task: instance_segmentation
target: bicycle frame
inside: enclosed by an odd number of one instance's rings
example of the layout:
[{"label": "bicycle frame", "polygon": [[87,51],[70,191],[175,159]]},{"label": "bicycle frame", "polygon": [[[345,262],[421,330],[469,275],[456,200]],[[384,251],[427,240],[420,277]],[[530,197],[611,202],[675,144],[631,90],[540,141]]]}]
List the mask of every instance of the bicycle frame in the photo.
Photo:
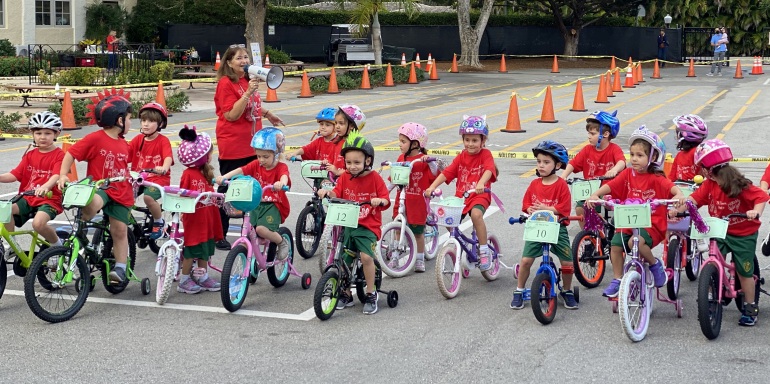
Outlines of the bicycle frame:
[{"label": "bicycle frame", "polygon": [[[50,244],[36,232],[33,230],[9,231],[6,229],[4,225],[0,225],[0,237],[8,244],[10,248],[19,260],[19,263],[23,268],[28,269],[31,264],[35,251],[35,246],[42,246],[40,245],[50,246]],[[31,246],[29,252],[23,250],[16,240],[14,236],[22,236],[25,235],[31,235]],[[9,255],[6,250],[5,258]]]},{"label": "bicycle frame", "polygon": [[297,277],[303,277],[288,260],[281,261],[275,260],[268,263],[266,255],[268,246],[272,243],[268,240],[258,236],[255,229],[250,223],[250,212],[244,212],[243,224],[241,228],[241,235],[237,240],[232,243],[232,249],[239,245],[244,245],[247,249],[247,263],[250,267],[249,270],[245,269],[240,272],[240,276],[245,279],[250,275],[257,276],[259,272],[274,266],[286,263],[288,265],[290,274]]}]

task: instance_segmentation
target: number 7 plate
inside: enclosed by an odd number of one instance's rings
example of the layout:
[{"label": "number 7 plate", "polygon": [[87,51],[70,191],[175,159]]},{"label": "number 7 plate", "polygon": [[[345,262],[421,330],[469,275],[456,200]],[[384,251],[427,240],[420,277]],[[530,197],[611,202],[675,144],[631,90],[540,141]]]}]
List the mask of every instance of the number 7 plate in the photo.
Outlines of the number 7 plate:
[{"label": "number 7 plate", "polygon": [[652,226],[651,221],[651,209],[649,204],[634,204],[632,205],[616,205],[614,208],[614,224],[616,228],[623,228],[627,229],[640,228],[648,228]]},{"label": "number 7 plate", "polygon": [[529,220],[525,223],[524,230],[524,240],[527,241],[541,243],[557,244],[561,225],[557,222],[542,221],[534,220]]},{"label": "number 7 plate", "polygon": [[325,224],[330,225],[334,225],[355,228],[358,226],[358,222],[360,210],[360,206],[351,204],[343,204],[329,203],[326,217]]}]

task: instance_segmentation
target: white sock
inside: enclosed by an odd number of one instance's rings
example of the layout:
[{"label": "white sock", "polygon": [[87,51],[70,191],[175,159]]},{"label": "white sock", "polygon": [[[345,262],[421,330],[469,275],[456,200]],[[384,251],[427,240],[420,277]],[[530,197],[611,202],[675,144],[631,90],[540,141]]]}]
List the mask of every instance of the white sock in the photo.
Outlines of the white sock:
[{"label": "white sock", "polygon": [[487,244],[483,245],[481,245],[480,248],[480,252],[488,252],[489,250],[489,248]]},{"label": "white sock", "polygon": [[416,256],[416,260],[424,261],[424,253],[417,253]]},{"label": "white sock", "polygon": [[62,246],[63,244],[61,240],[62,239],[58,239],[54,244],[51,245],[54,246]]},{"label": "white sock", "polygon": [[162,223],[163,221],[163,219],[161,218],[157,219],[156,220],[155,218],[154,223]]},{"label": "white sock", "polygon": [[525,288],[518,288],[517,286],[516,291],[519,292],[524,292],[525,290]]}]

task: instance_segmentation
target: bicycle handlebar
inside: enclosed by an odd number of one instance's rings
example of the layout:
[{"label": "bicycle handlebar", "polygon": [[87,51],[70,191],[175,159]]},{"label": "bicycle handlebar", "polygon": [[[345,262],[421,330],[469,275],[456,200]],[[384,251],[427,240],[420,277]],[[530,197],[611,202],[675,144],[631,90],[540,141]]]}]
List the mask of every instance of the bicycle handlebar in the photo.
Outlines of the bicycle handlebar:
[{"label": "bicycle handlebar", "polygon": [[[263,190],[269,190],[273,191],[275,190],[274,185],[270,185],[262,187]],[[223,179],[222,181],[222,185],[229,185],[231,180],[229,179]],[[283,191],[289,191],[290,187],[286,185],[285,185],[280,189]],[[216,179],[212,179],[212,183],[216,183]]]},{"label": "bicycle handlebar", "polygon": [[[463,193],[463,197],[465,198],[469,197],[471,193],[475,193],[475,190],[467,190],[467,191]],[[491,191],[491,189],[489,188],[484,188],[484,192],[482,193],[490,193]]]},{"label": "bicycle handlebar", "polygon": [[332,198],[326,197],[326,199],[331,203],[342,204],[359,205],[357,206],[367,205],[371,205],[371,201],[370,200],[359,202],[354,201],[340,198]]},{"label": "bicycle handlebar", "polygon": [[438,159],[434,157],[426,156],[425,157],[412,161],[393,162],[389,161],[383,161],[381,164],[382,167],[387,166],[402,166],[409,167],[411,168],[414,163],[417,162],[422,162],[429,163],[437,161]]},{"label": "bicycle handlebar", "polygon": [[601,177],[597,177],[590,179],[580,178],[574,177],[566,180],[568,185],[572,185],[574,182],[585,181],[599,180],[601,181],[614,179],[614,177],[600,176]]}]

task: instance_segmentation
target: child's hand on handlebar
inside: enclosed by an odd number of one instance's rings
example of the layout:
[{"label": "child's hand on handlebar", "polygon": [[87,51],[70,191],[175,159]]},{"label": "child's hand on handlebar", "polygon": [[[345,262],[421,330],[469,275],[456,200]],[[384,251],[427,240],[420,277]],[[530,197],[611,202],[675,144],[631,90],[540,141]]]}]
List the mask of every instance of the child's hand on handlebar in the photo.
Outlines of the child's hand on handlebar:
[{"label": "child's hand on handlebar", "polygon": [[215,179],[215,183],[219,185],[223,185],[224,178],[222,177],[224,176],[216,176]]},{"label": "child's hand on handlebar", "polygon": [[60,176],[57,182],[57,186],[58,186],[60,190],[63,190],[67,182],[68,183],[69,182],[69,178],[65,175],[60,175]]},{"label": "child's hand on handlebar", "polygon": [[154,168],[155,172],[160,175],[165,175],[168,171],[168,169],[162,166],[158,166]]},{"label": "child's hand on handlebar", "polygon": [[594,200],[599,200],[599,196],[595,195],[590,195],[586,200],[584,204],[588,209],[593,209],[595,204],[591,201]]},{"label": "child's hand on handlebar", "polygon": [[756,210],[750,210],[746,212],[747,217],[750,219],[756,219],[760,216],[760,212],[759,212]]},{"label": "child's hand on handlebar", "polygon": [[45,187],[45,185],[42,185],[35,189],[35,195],[41,197],[47,194],[50,190],[49,188]]},{"label": "child's hand on handlebar", "polygon": [[609,178],[615,178],[613,177],[617,176],[617,172],[611,169],[604,174],[604,177]]},{"label": "child's hand on handlebar", "polygon": [[281,183],[280,181],[276,181],[273,185],[273,186],[274,191],[279,191],[283,188],[285,184]]},{"label": "child's hand on handlebar", "polygon": [[370,201],[370,205],[377,207],[380,206],[384,206],[388,203],[387,202],[385,199],[379,198],[372,198]]},{"label": "child's hand on handlebar", "polygon": [[424,196],[430,198],[435,189],[433,188],[428,188],[424,190]]},{"label": "child's hand on handlebar", "polygon": [[316,191],[316,195],[320,198],[322,199],[328,195],[330,191],[329,191],[325,189],[320,189]]},{"label": "child's hand on handlebar", "polygon": [[477,183],[476,188],[475,186],[475,191],[477,194],[481,194],[484,193],[485,186],[483,185],[485,184]]}]

